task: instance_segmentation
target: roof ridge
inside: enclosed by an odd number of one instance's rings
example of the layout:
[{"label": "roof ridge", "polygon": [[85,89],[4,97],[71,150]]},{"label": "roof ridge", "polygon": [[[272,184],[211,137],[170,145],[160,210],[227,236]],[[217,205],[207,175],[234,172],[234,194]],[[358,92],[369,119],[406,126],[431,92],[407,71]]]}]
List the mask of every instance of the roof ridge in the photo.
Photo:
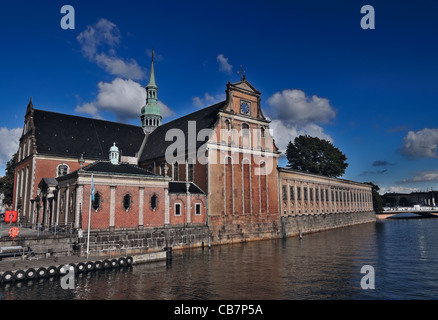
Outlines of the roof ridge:
[{"label": "roof ridge", "polygon": [[141,126],[119,122],[109,120],[92,118],[83,116],[66,114],[67,113],[62,113],[53,111],[49,111],[40,109],[35,109],[34,107],[34,111],[40,112],[49,113],[70,117],[85,119],[95,121],[102,122],[106,122],[114,124],[130,126],[133,127],[142,129],[141,128]]},{"label": "roof ridge", "polygon": [[206,107],[188,114],[185,115],[181,117],[175,119],[169,122],[162,124],[162,126],[168,125],[174,122],[183,120],[185,118],[190,117],[196,114],[196,113],[200,113],[206,110],[207,109],[215,107],[218,107],[219,104],[223,104],[226,103],[226,100],[224,100],[222,101],[217,103]]}]

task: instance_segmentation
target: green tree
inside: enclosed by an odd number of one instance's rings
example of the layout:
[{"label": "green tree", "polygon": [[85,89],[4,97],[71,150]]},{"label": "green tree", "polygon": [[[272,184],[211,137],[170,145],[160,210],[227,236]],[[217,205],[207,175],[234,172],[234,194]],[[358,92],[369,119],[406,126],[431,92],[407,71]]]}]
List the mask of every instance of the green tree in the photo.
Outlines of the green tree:
[{"label": "green tree", "polygon": [[373,208],[376,214],[377,213],[382,213],[383,211],[383,199],[381,195],[379,193],[380,187],[377,185],[371,182],[366,182],[366,184],[368,184],[372,186],[372,190]]},{"label": "green tree", "polygon": [[329,141],[315,137],[304,135],[295,138],[294,143],[290,141],[287,147],[286,154],[289,168],[306,172],[318,174],[330,177],[339,177],[343,175],[348,165],[346,156]]},{"label": "green tree", "polygon": [[3,201],[4,204],[12,204],[13,198],[14,180],[15,153],[12,157],[12,159],[7,162],[5,172],[5,176],[1,177],[0,180],[0,193],[3,193],[5,197]]}]

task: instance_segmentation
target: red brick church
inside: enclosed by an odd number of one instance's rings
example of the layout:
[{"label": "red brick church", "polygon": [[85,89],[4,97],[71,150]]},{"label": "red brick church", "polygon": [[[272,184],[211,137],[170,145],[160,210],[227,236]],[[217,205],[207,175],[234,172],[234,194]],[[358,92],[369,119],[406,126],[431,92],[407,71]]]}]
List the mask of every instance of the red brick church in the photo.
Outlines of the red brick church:
[{"label": "red brick church", "polygon": [[[262,111],[260,93],[244,77],[237,83],[226,84],[226,100],[164,124],[159,106],[153,59],[147,91],[146,105],[141,108],[141,126],[136,126],[45,111],[34,108],[31,100],[26,111],[23,131],[16,160],[13,208],[19,212],[19,219],[23,223],[48,227],[70,225],[76,230],[88,230],[88,216],[91,214],[91,230],[117,231],[172,226],[203,225],[209,228],[213,242],[227,242],[280,237],[283,217],[322,216],[334,213],[372,212],[371,186],[350,181],[323,177],[277,167],[280,154],[269,131],[269,123]],[[94,201],[90,200],[92,184],[95,190]]]}]

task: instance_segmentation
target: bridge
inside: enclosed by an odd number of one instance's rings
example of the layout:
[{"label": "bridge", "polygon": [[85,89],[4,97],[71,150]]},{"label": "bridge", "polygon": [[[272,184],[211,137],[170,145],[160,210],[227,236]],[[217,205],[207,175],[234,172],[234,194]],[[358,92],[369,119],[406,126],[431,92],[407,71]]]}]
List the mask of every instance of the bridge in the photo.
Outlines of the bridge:
[{"label": "bridge", "polygon": [[420,215],[424,217],[438,217],[438,207],[425,207],[416,206],[412,207],[406,207],[384,208],[382,213],[377,214],[377,218],[380,219],[386,219],[393,216],[403,213],[411,213]]}]

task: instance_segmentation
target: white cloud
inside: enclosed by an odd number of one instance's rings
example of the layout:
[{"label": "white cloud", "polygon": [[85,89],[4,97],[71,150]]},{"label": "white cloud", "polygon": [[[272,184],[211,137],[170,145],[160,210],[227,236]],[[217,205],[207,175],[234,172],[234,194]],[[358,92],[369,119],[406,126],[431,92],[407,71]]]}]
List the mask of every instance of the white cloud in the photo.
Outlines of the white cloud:
[{"label": "white cloud", "polygon": [[333,142],[333,140],[330,136],[323,132],[323,128],[316,124],[310,123],[303,126],[297,126],[288,122],[280,120],[272,120],[270,124],[271,133],[275,140],[275,143],[278,148],[280,152],[285,152],[289,141],[293,142],[296,137],[303,135],[308,135],[313,137],[317,137],[328,141]]},{"label": "white cloud", "polygon": [[[140,117],[141,108],[145,105],[146,97],[146,91],[140,84],[132,80],[128,80],[117,78],[110,83],[101,82],[97,85],[99,91],[96,100],[92,102],[83,104],[76,107],[75,111],[79,113],[85,113],[91,115],[96,118],[101,118],[100,112],[104,111],[113,113],[117,116],[118,120],[136,119]],[[165,104],[159,101],[158,103],[161,108],[163,117],[169,117],[174,115],[174,112]]]},{"label": "white cloud", "polygon": [[420,189],[418,188],[409,187],[401,186],[390,186],[389,188],[385,187],[380,187],[379,194],[384,195],[382,194],[389,193],[403,193],[410,194],[408,193],[420,191]]},{"label": "white cloud", "polygon": [[6,164],[12,157],[12,155],[18,151],[19,144],[19,140],[21,136],[22,132],[22,128],[9,129],[3,126],[0,130],[0,166],[1,170],[0,175],[3,175]]},{"label": "white cloud", "polygon": [[136,79],[138,80],[144,78],[145,73],[134,59],[130,59],[127,61],[117,56],[116,49],[120,44],[121,38],[120,30],[118,29],[117,25],[105,19],[100,19],[97,23],[91,26],[87,26],[86,30],[82,32],[77,36],[77,40],[81,46],[84,56],[112,75],[120,76],[131,79]]},{"label": "white cloud", "polygon": [[293,89],[287,89],[276,93],[268,99],[268,103],[277,113],[279,118],[295,124],[305,125],[311,123],[327,123],[337,115],[334,109],[330,104],[328,99],[322,98],[315,95],[308,98],[302,90]]},{"label": "white cloud", "polygon": [[222,54],[220,54],[217,56],[217,60],[219,64],[219,71],[223,72],[227,74],[231,74],[232,72],[232,65],[228,62],[228,58],[227,58]]},{"label": "white cloud", "polygon": [[419,182],[438,182],[438,170],[434,170],[430,171],[419,171],[414,173],[414,177],[408,179],[404,179],[396,182],[398,184],[421,183]]},{"label": "white cloud", "polygon": [[289,140],[293,142],[295,138],[301,135],[308,135],[333,142],[333,140],[329,135],[325,133],[323,127],[319,124],[327,123],[336,116],[336,112],[327,99],[319,97],[315,95],[311,97],[307,97],[303,91],[294,89],[286,89],[281,92],[277,92],[267,100],[269,105],[274,112],[273,120],[270,125],[277,146],[281,152],[285,152]]},{"label": "white cloud", "polygon": [[224,94],[220,94],[213,96],[208,93],[205,93],[203,97],[201,97],[197,96],[193,98],[193,105],[197,107],[202,108],[207,106],[212,105],[225,99],[225,95]]},{"label": "white cloud", "polygon": [[130,79],[141,79],[144,77],[144,73],[142,69],[134,59],[131,59],[127,62],[121,59],[111,56],[104,54],[100,54],[95,57],[97,64],[110,74],[124,77]]},{"label": "white cloud", "polygon": [[432,129],[426,128],[416,132],[410,130],[404,139],[403,144],[401,151],[402,155],[409,159],[424,158],[437,158],[438,136],[438,129]]}]

